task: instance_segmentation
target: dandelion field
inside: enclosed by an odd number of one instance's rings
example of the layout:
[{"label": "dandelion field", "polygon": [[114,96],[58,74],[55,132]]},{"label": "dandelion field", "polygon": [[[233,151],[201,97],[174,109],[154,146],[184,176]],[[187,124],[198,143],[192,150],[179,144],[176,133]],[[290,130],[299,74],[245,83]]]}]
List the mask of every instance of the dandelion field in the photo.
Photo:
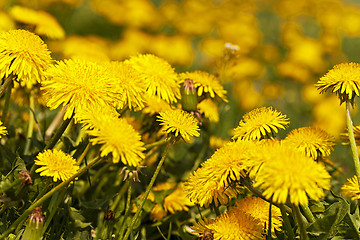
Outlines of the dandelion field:
[{"label": "dandelion field", "polygon": [[319,0],[292,1],[288,0],[252,1],[218,0],[3,0],[0,6],[0,239],[181,239],[185,240],[290,239],[360,239],[359,178],[360,115],[358,109],[360,92],[360,6],[357,1]]}]

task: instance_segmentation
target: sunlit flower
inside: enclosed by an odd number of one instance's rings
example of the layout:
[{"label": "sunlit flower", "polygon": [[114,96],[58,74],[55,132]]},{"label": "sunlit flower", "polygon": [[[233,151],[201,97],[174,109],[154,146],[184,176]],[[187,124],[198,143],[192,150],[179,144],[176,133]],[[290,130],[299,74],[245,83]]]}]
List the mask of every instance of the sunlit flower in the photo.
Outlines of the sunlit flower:
[{"label": "sunlit flower", "polygon": [[197,89],[198,96],[203,96],[201,95],[208,93],[212,99],[216,97],[214,96],[218,96],[222,100],[227,102],[226,95],[227,92],[220,83],[220,82],[215,76],[203,71],[195,71],[193,72],[188,72],[180,74],[180,80],[182,83],[186,79],[191,79]]},{"label": "sunlit flower", "polygon": [[200,102],[197,106],[200,112],[201,113],[212,122],[216,122],[215,123],[219,121],[219,113],[217,105],[210,99],[204,99],[204,100]]},{"label": "sunlit flower", "polygon": [[333,147],[335,139],[323,130],[319,128],[311,127],[303,127],[296,129],[292,130],[285,138],[284,142],[298,149],[303,153],[315,160],[325,157],[329,156],[333,150]]},{"label": "sunlit flower", "polygon": [[175,102],[180,98],[180,86],[177,79],[177,75],[174,70],[169,63],[162,59],[156,56],[149,54],[145,54],[132,57],[125,63],[130,64],[139,74],[139,78],[145,83],[146,90],[150,96],[157,96],[162,99],[170,103]]},{"label": "sunlit flower", "polygon": [[159,204],[155,205],[155,206],[151,212],[151,218],[155,221],[161,220],[168,212],[172,214],[175,214],[176,212],[183,211],[189,211],[189,206],[193,206],[194,205],[186,196],[183,189],[183,183],[178,183],[176,187],[176,183],[172,182],[166,182],[161,184],[154,187],[153,186],[153,191],[161,191],[165,190],[176,189],[164,198],[163,206],[162,208]]},{"label": "sunlit flower", "polygon": [[60,150],[54,149],[52,150],[46,150],[43,152],[38,154],[37,158],[35,161],[35,165],[42,166],[34,171],[41,174],[40,176],[52,177],[54,182],[58,180],[65,181],[78,172],[79,166],[76,165],[76,160],[69,155]]},{"label": "sunlit flower", "polygon": [[[357,146],[360,146],[360,125],[356,126],[353,126],[353,130],[356,143]],[[342,140],[344,143],[345,144],[349,144],[349,139],[348,132],[344,132],[346,133],[341,134]]]},{"label": "sunlit flower", "polygon": [[273,138],[275,134],[280,129],[285,129],[289,123],[289,119],[284,115],[271,107],[263,107],[252,110],[243,116],[243,120],[241,120],[238,127],[234,129],[234,134],[233,139],[255,140],[259,140],[265,138]]},{"label": "sunlit flower", "polygon": [[65,31],[54,17],[48,13],[44,11],[38,11],[28,8],[21,6],[15,6],[10,9],[9,14],[17,21],[22,23],[31,25],[35,27],[34,30],[35,33],[41,35],[46,36],[52,39],[60,39],[65,37]]},{"label": "sunlit flower", "polygon": [[73,60],[71,59],[57,62],[57,64],[48,69],[47,74],[48,77],[42,83],[41,89],[44,90],[44,96],[48,106],[51,110],[57,108],[60,104],[63,107],[67,106],[65,112],[64,119],[70,118],[74,112],[80,112],[90,107],[97,105],[101,106],[112,105],[119,105],[119,102],[122,102],[122,96],[115,86],[116,80],[111,77],[104,66],[98,64],[93,62],[89,62],[82,60]]},{"label": "sunlit flower", "polygon": [[209,239],[219,240],[223,239],[230,240],[248,240],[263,239],[263,230],[264,228],[260,220],[255,218],[249,214],[241,210],[236,208],[231,208],[228,212],[224,213],[219,216],[214,220],[210,221],[209,220],[201,221],[200,224],[196,225],[191,228],[197,232],[203,230],[200,236],[205,237],[206,235],[210,237]]},{"label": "sunlit flower", "polygon": [[3,126],[3,124],[0,120],[0,138],[4,135],[6,135],[8,133],[5,126]]},{"label": "sunlit flower", "polygon": [[308,204],[308,196],[313,200],[317,201],[325,195],[322,189],[328,190],[330,187],[330,179],[331,177],[323,165],[319,164],[311,158],[305,155],[296,149],[285,144],[279,144],[270,144],[258,149],[257,153],[250,157],[262,161],[262,165],[258,169],[258,171],[255,177],[255,187],[259,187],[264,190],[263,194],[267,199],[271,199],[275,202],[280,203],[284,203],[288,200],[295,205],[303,205]]},{"label": "sunlit flower", "polygon": [[360,199],[360,191],[359,184],[357,176],[355,176],[346,180],[348,181],[341,187],[341,191],[342,195],[346,196],[351,198],[351,200]]},{"label": "sunlit flower", "polygon": [[0,78],[8,77],[11,74],[16,75],[22,86],[27,86],[27,88],[31,88],[35,84],[43,79],[44,72],[50,65],[52,61],[49,50],[42,40],[36,35],[25,30],[10,30],[9,32],[0,32]]},{"label": "sunlit flower", "polygon": [[126,165],[137,167],[145,156],[143,152],[145,149],[139,133],[135,131],[133,127],[124,119],[116,116],[116,113],[110,110],[94,108],[80,113],[80,122],[84,123],[87,128],[87,132],[90,137],[90,142],[94,145],[98,144],[101,145],[100,152],[101,150],[100,156],[105,157],[111,153],[113,162],[117,163],[121,160]]},{"label": "sunlit flower", "polygon": [[331,91],[337,94],[340,100],[340,104],[348,100],[353,106],[355,96],[359,96],[360,80],[360,66],[358,63],[354,63],[342,63],[334,66],[334,68],[330,70],[325,76],[321,77],[319,81],[315,85],[321,93],[323,93],[331,88]]},{"label": "sunlit flower", "polygon": [[150,96],[147,94],[144,95],[145,101],[145,106],[142,110],[142,112],[151,115],[153,115],[158,113],[167,111],[172,109],[170,105],[170,104],[165,101],[154,96]]},{"label": "sunlit flower", "polygon": [[159,117],[158,115],[158,120],[160,123],[160,125],[163,125],[167,133],[174,133],[176,137],[180,136],[184,139],[185,143],[190,141],[190,137],[195,136],[197,137],[200,136],[199,130],[198,123],[194,116],[182,110],[178,109],[174,110],[171,110],[163,112],[160,112]]},{"label": "sunlit flower", "polygon": [[248,161],[248,152],[256,148],[257,143],[252,141],[239,141],[235,142],[231,142],[218,149],[210,158],[201,164],[201,168],[198,169],[188,177],[188,180],[185,184],[185,190],[189,199],[193,202],[205,207],[212,203],[213,203],[217,206],[220,204],[226,204],[231,198],[236,197],[240,190],[239,181],[240,183],[241,178],[246,176],[246,172],[252,167],[252,162]]},{"label": "sunlit flower", "polygon": [[120,104],[119,108],[123,108],[123,104],[127,104],[130,109],[140,109],[144,107],[144,102],[145,88],[144,84],[139,77],[139,73],[134,70],[130,65],[122,62],[113,61],[107,64],[106,66],[111,76],[115,79],[116,83],[115,86],[119,88],[119,91],[121,95],[122,101],[117,103]]},{"label": "sunlit flower", "polygon": [[[237,209],[249,214],[253,217],[260,220],[262,225],[262,226],[266,226],[267,229],[269,225],[269,211],[270,203],[258,197],[246,197],[237,202],[236,203],[233,207],[233,208],[237,208]],[[279,231],[282,225],[282,217],[281,212],[279,208],[273,205],[271,207],[271,217],[272,231],[274,228]]]}]

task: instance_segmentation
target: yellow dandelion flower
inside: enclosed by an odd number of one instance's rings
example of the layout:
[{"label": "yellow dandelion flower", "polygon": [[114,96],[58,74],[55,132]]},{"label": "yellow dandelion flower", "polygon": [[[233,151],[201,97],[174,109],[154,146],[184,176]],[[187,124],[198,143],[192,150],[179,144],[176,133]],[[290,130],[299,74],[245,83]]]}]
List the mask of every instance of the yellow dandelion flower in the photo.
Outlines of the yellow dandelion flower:
[{"label": "yellow dandelion flower", "polygon": [[99,110],[98,108],[94,108],[87,111],[85,111],[80,114],[80,122],[84,123],[88,129],[86,131],[90,137],[90,142],[94,145],[98,144],[101,145],[100,152],[100,157],[105,157],[111,153],[113,162],[117,164],[120,160],[126,165],[137,167],[145,156],[143,152],[145,149],[139,133],[135,131],[133,127],[124,119],[118,118],[114,112],[110,110]]},{"label": "yellow dandelion flower", "polygon": [[65,31],[54,17],[48,13],[44,11],[38,11],[28,8],[21,6],[15,6],[10,9],[9,13],[16,21],[35,26],[34,32],[37,34],[48,37],[52,39],[61,39],[65,37]]},{"label": "yellow dandelion flower", "polygon": [[[163,207],[158,204],[155,205],[150,214],[150,218],[154,221],[159,221],[169,213],[174,214],[180,211],[189,211],[188,207],[194,205],[186,196],[183,187],[184,183],[181,182],[177,184],[174,182],[166,182],[155,186],[152,190],[155,191],[159,191],[176,189],[164,198]],[[152,195],[152,201],[155,201],[155,197]]]},{"label": "yellow dandelion flower", "polygon": [[206,226],[211,224],[215,222],[216,221],[214,219],[206,218],[203,219],[199,219],[199,221],[193,226],[191,226],[192,233],[199,234],[199,238],[200,237],[205,240],[210,239],[210,240],[213,239],[213,232],[208,228]]},{"label": "yellow dandelion flower", "polygon": [[265,138],[274,138],[275,133],[277,133],[279,129],[285,129],[289,123],[289,119],[284,115],[271,107],[262,107],[253,110],[249,112],[243,116],[243,120],[241,120],[238,127],[234,129],[234,134],[233,139],[255,140],[259,140]]},{"label": "yellow dandelion flower", "polygon": [[313,127],[301,127],[303,128],[294,129],[288,134],[284,140],[284,143],[289,144],[294,147],[298,149],[303,153],[317,161],[320,158],[328,157],[333,149],[335,139],[323,130],[319,128]]},{"label": "yellow dandelion flower", "polygon": [[44,80],[42,82],[41,90],[44,90],[44,95],[47,105],[51,109],[56,109],[60,104],[63,107],[67,106],[65,112],[64,119],[70,118],[75,110],[75,114],[89,107],[97,105],[101,106],[110,105],[119,105],[119,102],[122,102],[122,97],[115,86],[116,82],[113,78],[110,77],[105,67],[93,62],[78,59],[74,60],[71,59],[58,62],[55,66],[50,67],[46,73],[48,77]]},{"label": "yellow dandelion flower", "polygon": [[219,122],[219,113],[217,105],[210,99],[204,99],[204,100],[200,102],[197,106],[197,107],[202,114],[212,122],[216,122],[215,123]]},{"label": "yellow dandelion flower", "polygon": [[180,82],[182,83],[186,79],[191,79],[198,90],[197,89],[198,95],[198,96],[202,96],[204,92],[204,94],[209,93],[209,94],[211,98],[215,98],[215,96],[217,96],[224,101],[227,102],[226,96],[227,92],[220,83],[220,82],[215,76],[203,71],[194,71],[192,72],[188,72],[180,74]]},{"label": "yellow dandelion flower", "polygon": [[170,104],[163,100],[153,96],[150,96],[147,94],[144,95],[145,101],[145,106],[142,110],[142,112],[146,114],[153,115],[158,113],[167,111],[172,109]]},{"label": "yellow dandelion flower", "polygon": [[128,105],[129,109],[142,109],[144,106],[144,100],[145,88],[144,84],[140,79],[139,75],[130,65],[123,62],[114,61],[107,64],[106,66],[111,76],[115,79],[116,83],[115,87],[118,87],[121,94],[122,100],[117,107],[123,108],[124,103]]},{"label": "yellow dandelion flower", "polygon": [[195,117],[188,113],[182,110],[178,109],[174,110],[171,110],[159,113],[158,120],[160,123],[160,125],[163,125],[167,133],[174,133],[176,137],[180,136],[184,139],[185,143],[190,141],[190,137],[195,136],[197,137],[200,136],[198,124],[198,122]]},{"label": "yellow dandelion flower", "polygon": [[240,188],[237,187],[235,188],[227,186],[223,187],[219,184],[220,178],[214,172],[214,168],[204,167],[204,166],[189,175],[185,184],[184,189],[190,201],[201,206],[207,207],[211,204],[214,204],[215,206],[224,205],[228,203],[231,199],[236,197],[240,192]]},{"label": "yellow dandelion flower", "polygon": [[168,103],[175,102],[181,97],[180,92],[180,86],[177,79],[177,75],[174,70],[169,63],[162,59],[154,55],[150,54],[145,54],[141,55],[135,56],[126,61],[126,63],[131,65],[140,75],[140,79],[145,83],[145,87],[147,92],[150,96],[157,96],[162,99],[168,102]]},{"label": "yellow dandelion flower", "polygon": [[[358,146],[360,146],[360,125],[356,126],[353,126],[353,130],[356,144]],[[341,134],[341,139],[343,142],[343,144],[349,144],[349,139],[348,132],[344,133]]]},{"label": "yellow dandelion flower", "polygon": [[35,164],[40,166],[42,166],[34,171],[41,174],[39,176],[45,176],[52,177],[54,182],[58,180],[65,181],[72,176],[78,172],[79,166],[76,165],[76,160],[69,155],[60,150],[55,149],[51,150],[46,150],[43,152],[38,154],[36,161],[35,159]]},{"label": "yellow dandelion flower", "polygon": [[219,137],[214,136],[210,136],[209,142],[209,146],[212,148],[217,149],[223,146],[227,143],[230,142]]},{"label": "yellow dandelion flower", "polygon": [[213,239],[216,240],[224,239],[229,240],[248,240],[263,239],[264,227],[261,223],[261,221],[253,217],[249,214],[243,211],[236,208],[232,208],[231,210],[223,214],[216,218],[214,222],[206,225],[206,226],[213,234]]},{"label": "yellow dandelion flower", "polygon": [[23,30],[10,30],[9,32],[0,32],[0,78],[8,77],[11,74],[16,75],[19,80],[21,85],[30,89],[32,86],[43,79],[44,72],[51,65],[52,59],[49,51],[46,45],[38,36],[30,32]]},{"label": "yellow dandelion flower", "polygon": [[[232,208],[235,208],[249,214],[253,217],[261,221],[262,226],[266,226],[267,229],[269,225],[269,211],[270,203],[260,198],[256,197],[246,197],[237,202],[236,203]],[[271,208],[271,217],[272,231],[275,229],[279,231],[282,226],[282,217],[281,212],[279,208],[273,205]]]},{"label": "yellow dandelion flower", "polygon": [[319,81],[315,85],[320,92],[323,93],[329,89],[338,96],[340,100],[340,104],[348,100],[353,106],[355,96],[359,96],[360,80],[360,66],[358,63],[354,63],[350,62],[351,63],[342,63],[334,66],[333,69],[329,70],[325,76],[321,77]]},{"label": "yellow dandelion flower", "polygon": [[280,203],[284,203],[288,200],[295,205],[304,205],[308,204],[308,196],[313,200],[317,201],[325,195],[322,189],[328,190],[330,187],[330,179],[331,177],[323,165],[318,163],[311,158],[305,155],[296,149],[285,144],[268,144],[258,150],[257,154],[251,157],[263,162],[259,169],[255,177],[255,187],[259,187],[264,190],[263,194],[267,199],[271,199],[275,202]]},{"label": "yellow dandelion flower", "polygon": [[8,133],[5,126],[3,126],[3,124],[0,120],[0,138],[4,135],[6,135]]},{"label": "yellow dandelion flower", "polygon": [[252,166],[248,160],[248,152],[256,147],[258,143],[251,141],[239,141],[237,142],[231,142],[218,149],[208,160],[201,164],[201,167],[188,177],[185,188],[188,196],[191,201],[200,205],[201,206],[207,206],[214,202],[216,206],[226,204],[231,198],[236,197],[240,190],[239,185],[235,183],[240,182],[241,178],[246,176],[246,173]]},{"label": "yellow dandelion flower", "polygon": [[350,200],[360,199],[360,191],[359,184],[357,176],[354,176],[354,177],[347,179],[347,181],[341,188],[341,194],[347,197],[349,197],[352,199]]}]

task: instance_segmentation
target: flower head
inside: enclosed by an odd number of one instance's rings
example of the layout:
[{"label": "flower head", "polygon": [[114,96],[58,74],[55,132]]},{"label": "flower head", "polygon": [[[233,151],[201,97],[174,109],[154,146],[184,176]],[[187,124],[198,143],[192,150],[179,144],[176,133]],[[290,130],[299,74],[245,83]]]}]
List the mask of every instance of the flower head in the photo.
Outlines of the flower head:
[{"label": "flower head", "polygon": [[171,110],[163,112],[160,112],[159,117],[158,115],[158,120],[160,123],[160,125],[163,125],[167,133],[174,133],[176,137],[180,136],[187,142],[189,142],[191,136],[196,136],[196,137],[200,136],[199,129],[198,125],[196,124],[198,123],[194,116],[182,110],[178,109],[174,110]]},{"label": "flower head", "polygon": [[243,120],[241,120],[238,127],[234,129],[234,134],[233,139],[255,140],[259,140],[265,138],[273,138],[275,133],[277,133],[279,129],[285,129],[289,123],[289,119],[284,115],[271,107],[262,107],[253,110],[249,112],[243,116]]},{"label": "flower head", "polygon": [[357,176],[354,176],[354,177],[347,179],[347,181],[341,188],[341,192],[343,196],[349,197],[353,200],[358,199],[360,199],[360,191],[359,184]]},{"label": "flower head", "polygon": [[212,203],[216,206],[220,204],[226,204],[231,198],[236,197],[240,190],[239,183],[242,177],[246,177],[246,172],[252,167],[251,163],[248,159],[248,152],[256,147],[258,143],[251,141],[238,141],[236,142],[231,142],[218,149],[211,157],[211,158],[202,163],[201,167],[188,177],[188,180],[185,184],[185,189],[191,201],[205,207]]},{"label": "flower head", "polygon": [[144,101],[145,87],[143,81],[140,80],[140,76],[138,72],[133,69],[130,65],[123,62],[114,61],[107,64],[106,67],[111,75],[115,79],[116,83],[115,86],[119,88],[119,92],[121,93],[122,101],[117,102],[120,104],[119,108],[122,108],[124,104],[128,105],[129,109],[142,109],[144,106]]},{"label": "flower head", "polygon": [[[353,126],[353,130],[356,144],[358,147],[360,144],[360,125],[356,126]],[[341,138],[343,142],[343,144],[349,144],[349,139],[348,132],[341,134]]]},{"label": "flower head", "polygon": [[35,159],[35,164],[41,166],[34,172],[40,173],[40,176],[45,176],[52,177],[54,182],[58,180],[65,181],[76,173],[80,167],[76,165],[76,161],[74,158],[60,150],[54,149],[52,150],[46,150],[43,152],[38,154],[36,161]]},{"label": "flower head", "polygon": [[[258,197],[246,197],[237,202],[236,203],[236,204],[232,207],[245,212],[249,214],[253,217],[261,221],[262,225],[268,227],[269,225],[268,221],[269,219],[269,211],[270,203]],[[272,229],[275,229],[280,230],[280,229],[282,225],[282,218],[281,213],[279,208],[275,206],[272,206],[271,211],[271,219]]]},{"label": "flower head", "polygon": [[67,106],[64,117],[64,119],[70,118],[73,112],[80,112],[84,109],[95,106],[119,105],[122,101],[122,97],[116,86],[116,80],[111,77],[105,67],[96,63],[78,59],[74,60],[71,59],[58,62],[57,64],[48,69],[47,74],[48,78],[43,81],[41,89],[44,90],[44,96],[50,109],[56,109],[60,104],[64,107]]},{"label": "flower head", "polygon": [[220,240],[222,239],[233,240],[249,240],[262,239],[263,230],[263,226],[260,221],[249,214],[239,209],[235,208],[231,208],[228,212],[222,214],[214,220],[200,220],[199,223],[192,227],[193,231],[199,233],[203,238],[206,236],[213,237],[208,239]]},{"label": "flower head", "polygon": [[353,106],[355,96],[359,96],[360,80],[360,66],[358,63],[354,63],[350,62],[351,63],[342,63],[334,66],[334,68],[330,70],[325,76],[321,77],[319,81],[315,85],[322,94],[329,89],[333,92],[338,96],[340,100],[340,104],[348,100]]},{"label": "flower head", "polygon": [[219,122],[219,113],[217,105],[210,99],[204,99],[204,100],[200,102],[197,106],[200,112],[200,113],[204,114],[206,118],[207,118],[212,122]]},{"label": "flower head", "polygon": [[10,30],[9,32],[0,32],[0,78],[8,77],[10,74],[16,75],[22,86],[25,86],[30,89],[33,85],[42,80],[44,75],[44,71],[50,67],[52,60],[50,53],[45,43],[41,40],[39,36],[25,30]]},{"label": "flower head", "polygon": [[94,145],[99,144],[101,145],[100,152],[101,150],[100,156],[103,157],[111,153],[113,162],[117,164],[120,160],[126,165],[137,167],[145,156],[143,152],[145,149],[139,133],[135,131],[133,127],[124,119],[118,117],[115,111],[103,109],[94,108],[83,112],[80,114],[80,122],[84,123],[88,129],[86,131],[91,137],[90,142]]},{"label": "flower head", "polygon": [[7,133],[6,127],[2,125],[4,124],[0,121],[0,138],[4,135],[8,134]]},{"label": "flower head", "polygon": [[202,96],[204,94],[209,93],[209,94],[211,98],[215,98],[217,96],[224,101],[227,102],[226,95],[227,92],[220,83],[220,82],[215,76],[203,71],[193,71],[195,72],[190,72],[182,73],[180,76],[180,82],[184,82],[186,78],[192,80],[194,84],[197,89],[198,96]]},{"label": "flower head", "polygon": [[143,113],[146,113],[150,115],[154,115],[154,114],[167,111],[172,109],[170,105],[170,104],[165,101],[154,96],[150,96],[147,94],[144,95],[145,101],[145,106],[142,110]]},{"label": "flower head", "polygon": [[311,127],[303,127],[296,129],[292,130],[286,137],[284,141],[285,143],[289,144],[294,147],[299,149],[301,152],[314,159],[314,160],[318,160],[320,158],[326,157],[330,155],[333,149],[334,141],[335,139],[323,130],[319,128]]},{"label": "flower head", "polygon": [[132,57],[125,62],[132,66],[138,73],[140,79],[144,82],[147,93],[151,96],[156,96],[168,102],[168,103],[175,102],[180,98],[180,86],[177,79],[177,75],[174,70],[169,63],[162,59],[154,55],[150,54],[145,54]]},{"label": "flower head", "polygon": [[271,199],[275,202],[280,203],[284,203],[288,200],[295,205],[303,205],[308,204],[308,196],[317,201],[325,195],[322,189],[330,189],[330,179],[331,177],[323,165],[319,164],[311,158],[305,155],[296,149],[288,145],[279,143],[280,144],[268,144],[258,150],[258,152],[251,157],[262,161],[262,165],[258,169],[258,171],[255,177],[255,187],[259,187],[264,190],[263,194],[267,199]]}]

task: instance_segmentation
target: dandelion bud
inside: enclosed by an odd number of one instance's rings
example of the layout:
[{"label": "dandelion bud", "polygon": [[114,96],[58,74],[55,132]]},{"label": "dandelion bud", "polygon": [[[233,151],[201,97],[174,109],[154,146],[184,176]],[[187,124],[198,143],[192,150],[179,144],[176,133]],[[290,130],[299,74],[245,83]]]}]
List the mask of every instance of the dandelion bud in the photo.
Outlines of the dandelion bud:
[{"label": "dandelion bud", "polygon": [[23,239],[29,239],[36,240],[41,239],[42,235],[45,218],[43,215],[42,209],[41,205],[40,207],[36,207],[33,211],[33,212],[29,217],[27,225],[25,231],[23,235]]},{"label": "dandelion bud", "polygon": [[185,111],[196,111],[197,109],[197,99],[196,88],[192,80],[190,79],[185,79],[184,82],[183,86],[181,90],[182,100],[182,109]]}]

